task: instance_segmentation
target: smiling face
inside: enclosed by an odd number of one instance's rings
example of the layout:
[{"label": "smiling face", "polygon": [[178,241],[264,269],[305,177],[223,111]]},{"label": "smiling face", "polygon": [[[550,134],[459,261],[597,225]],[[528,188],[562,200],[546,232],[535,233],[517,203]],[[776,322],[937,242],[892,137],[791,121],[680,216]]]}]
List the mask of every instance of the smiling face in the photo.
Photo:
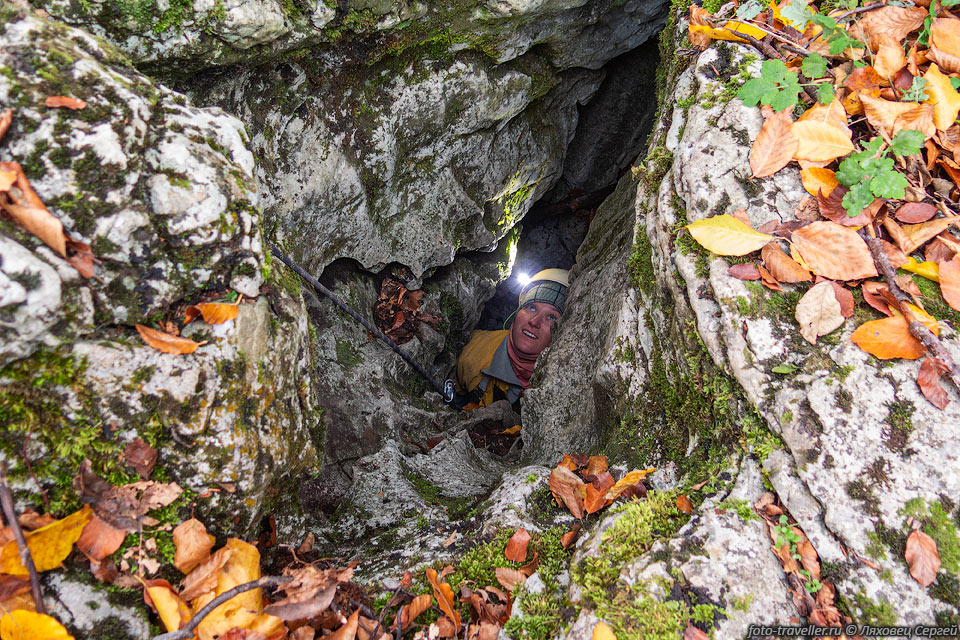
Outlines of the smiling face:
[{"label": "smiling face", "polygon": [[552,335],[552,330],[561,316],[559,310],[554,305],[543,302],[529,302],[518,310],[511,330],[511,337],[514,345],[519,351],[530,354],[538,354],[551,343]]}]

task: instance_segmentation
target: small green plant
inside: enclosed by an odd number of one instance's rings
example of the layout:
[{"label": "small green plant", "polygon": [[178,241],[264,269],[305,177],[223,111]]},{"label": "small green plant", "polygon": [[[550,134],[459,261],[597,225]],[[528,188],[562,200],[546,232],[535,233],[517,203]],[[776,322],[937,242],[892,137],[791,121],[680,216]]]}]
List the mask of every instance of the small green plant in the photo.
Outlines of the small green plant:
[{"label": "small green plant", "polygon": [[899,157],[911,155],[919,153],[924,141],[923,133],[915,130],[901,130],[896,134],[887,148],[882,138],[876,137],[870,140],[863,151],[852,154],[840,163],[836,176],[838,182],[849,190],[842,199],[842,204],[849,217],[857,216],[878,197],[901,199],[905,196],[905,188],[909,185],[906,177],[896,169],[894,159],[888,156],[888,151]]},{"label": "small green plant", "polygon": [[919,76],[913,77],[912,85],[908,90],[904,91],[901,100],[903,101],[922,102],[930,98],[926,90],[927,80]]},{"label": "small green plant", "polygon": [[528,473],[525,479],[525,483],[529,484],[533,484],[537,481],[538,477],[537,475],[533,473]]}]

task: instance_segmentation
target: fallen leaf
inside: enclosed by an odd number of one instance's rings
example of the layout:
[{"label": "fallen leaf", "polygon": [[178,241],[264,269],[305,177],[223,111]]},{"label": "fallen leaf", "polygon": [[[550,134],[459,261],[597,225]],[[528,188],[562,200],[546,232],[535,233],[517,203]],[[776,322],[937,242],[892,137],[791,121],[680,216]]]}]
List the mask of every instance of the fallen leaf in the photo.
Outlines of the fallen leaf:
[{"label": "fallen leaf", "polygon": [[747,213],[745,208],[741,208],[729,214],[739,220],[749,227],[754,228],[748,214]]},{"label": "fallen leaf", "polygon": [[[24,536],[31,553],[36,570],[42,572],[57,568],[70,553],[74,544],[81,536],[84,528],[93,517],[93,513],[88,505],[64,518],[34,531],[25,532]],[[21,563],[17,541],[10,541],[0,551],[0,573],[15,575],[28,575],[28,571]]]},{"label": "fallen leaf", "polygon": [[610,474],[606,471],[605,474],[610,480],[607,485],[601,488],[596,486],[592,483],[586,485],[585,490],[584,509],[589,514],[595,513],[611,503],[606,497],[607,491],[614,483]]},{"label": "fallen leaf", "polygon": [[328,636],[327,635],[325,640],[353,640],[356,636],[359,623],[359,616],[360,610],[358,609],[351,614],[346,623],[333,633]]},{"label": "fallen leaf", "polygon": [[675,504],[678,509],[685,514],[690,515],[693,513],[693,505],[689,498],[685,494],[680,494],[677,498]]},{"label": "fallen leaf", "polygon": [[823,168],[812,167],[801,170],[801,180],[805,189],[810,195],[816,197],[820,192],[825,196],[829,196],[831,191],[838,186],[838,182],[835,176],[835,171]]},{"label": "fallen leaf", "polygon": [[782,292],[783,290],[776,278],[763,266],[758,266],[758,271],[761,277],[761,283],[768,288],[774,291]]},{"label": "fallen leaf", "polygon": [[934,217],[937,211],[937,207],[929,203],[915,202],[912,202],[901,205],[893,215],[899,221],[906,224],[913,224],[925,222]]},{"label": "fallen leaf", "polygon": [[[819,211],[819,206],[816,199],[808,196],[803,198],[794,211],[794,217],[799,221],[806,221],[813,222],[821,219]],[[774,232],[781,227],[777,222]]]},{"label": "fallen leaf", "polygon": [[761,248],[768,242],[773,239],[770,235],[758,232],[743,223],[732,216],[725,214],[693,222],[685,226],[695,240],[710,251],[718,255],[739,256],[745,255]]},{"label": "fallen leaf", "polygon": [[[409,628],[412,622],[424,612],[428,610],[432,607],[433,599],[429,594],[422,594],[415,597],[410,604],[403,607],[397,617],[401,623],[401,628],[405,630]],[[395,621],[394,627],[397,626]]]},{"label": "fallen leaf", "polygon": [[685,628],[682,640],[709,640],[709,636],[698,628],[688,623],[687,627]]},{"label": "fallen leaf", "polygon": [[442,544],[443,548],[449,548],[453,544],[454,544],[458,537],[459,533],[455,530],[446,538]]},{"label": "fallen leaf", "polygon": [[926,354],[926,348],[910,334],[907,321],[903,316],[894,316],[877,320],[869,321],[859,326],[851,336],[851,341],[858,345],[863,350],[881,359],[903,358],[908,359],[917,359]]},{"label": "fallen leaf", "polygon": [[[264,619],[260,617],[263,601],[262,589],[255,589],[237,595],[213,610],[197,627],[197,635],[200,640],[215,640],[234,627],[253,627],[257,624],[271,623],[271,620],[282,623],[278,618]],[[193,607],[203,606],[216,595],[219,595],[237,586],[260,578],[260,555],[256,547],[238,539],[230,538],[224,547],[232,552],[217,576],[217,585],[213,594],[208,594],[195,602]],[[192,577],[200,568],[194,570],[188,578]]]},{"label": "fallen leaf", "polygon": [[770,116],[764,123],[752,146],[749,163],[754,177],[764,177],[772,175],[784,167],[791,161],[799,143],[798,139],[794,136],[791,130],[793,123],[788,109]]},{"label": "fallen leaf", "polygon": [[733,277],[742,280],[757,280],[761,278],[757,267],[754,263],[733,264],[728,268],[727,273]]},{"label": "fallen leaf", "polygon": [[939,275],[941,292],[945,300],[952,309],[960,311],[960,255],[947,262],[941,263],[939,267]]},{"label": "fallen leaf", "polygon": [[589,458],[588,463],[584,472],[584,476],[594,475],[598,475],[608,471],[609,465],[608,459],[606,455],[594,455]]},{"label": "fallen leaf", "polygon": [[521,433],[522,429],[522,425],[518,424],[508,428],[500,432],[503,435],[517,435]]},{"label": "fallen leaf", "polygon": [[517,585],[522,584],[526,581],[527,576],[517,570],[506,567],[497,567],[495,570],[495,575],[498,582],[509,592],[513,592]]},{"label": "fallen leaf", "polygon": [[787,255],[780,247],[778,242],[771,242],[764,246],[761,252],[762,259],[766,268],[776,280],[780,282],[793,283],[809,281],[813,279],[810,272]]},{"label": "fallen leaf", "polygon": [[[899,226],[900,238],[894,233],[890,234],[899,248],[907,254],[911,253],[928,241],[950,227],[960,225],[960,216],[955,217],[934,219],[920,224]],[[893,221],[888,218],[884,221],[884,228],[889,231]]]},{"label": "fallen leaf", "polygon": [[138,437],[128,443],[125,449],[123,455],[125,463],[129,465],[145,480],[147,480],[157,460],[157,450]]},{"label": "fallen leaf", "polygon": [[16,186],[20,193],[18,197],[12,189],[7,192],[17,201],[12,204],[8,203],[1,205],[14,219],[31,233],[54,250],[62,257],[67,258],[66,236],[61,222],[48,211],[46,207],[33,190],[19,163],[13,162],[0,162],[0,170],[15,173],[17,177]]},{"label": "fallen leaf", "polygon": [[520,528],[513,534],[507,542],[505,549],[505,557],[509,560],[515,562],[524,562],[526,558],[528,546],[531,539],[530,535],[525,529]]},{"label": "fallen leaf", "polygon": [[0,114],[0,141],[6,133],[12,123],[14,109],[7,109]]},{"label": "fallen leaf", "polygon": [[79,550],[90,559],[99,562],[119,549],[126,536],[125,531],[115,528],[94,514],[83,530],[76,543]]},{"label": "fallen leaf", "polygon": [[0,575],[0,606],[11,598],[30,591],[30,583],[28,577],[9,575]]},{"label": "fallen leaf", "polygon": [[236,303],[202,303],[188,306],[185,310],[184,324],[188,324],[198,316],[202,316],[204,321],[212,325],[221,324],[234,319],[238,316],[239,302]]},{"label": "fallen leaf", "polygon": [[120,574],[115,562],[111,558],[107,558],[99,562],[90,560],[90,570],[93,577],[100,581],[108,584],[112,584],[118,579]]},{"label": "fallen leaf", "polygon": [[891,5],[862,14],[856,23],[863,34],[862,40],[868,42],[884,34],[898,42],[902,40],[915,30],[920,28],[927,15],[927,10],[922,7],[899,7]]},{"label": "fallen leaf", "polygon": [[955,248],[949,241],[944,242],[944,234],[941,234],[936,237],[924,247],[924,260],[940,264],[951,261],[958,253],[959,246]]},{"label": "fallen leaf", "polygon": [[565,533],[561,537],[561,543],[563,548],[566,549],[573,543],[581,528],[579,524],[575,524],[571,530]]},{"label": "fallen leaf", "polygon": [[[322,589],[314,589],[310,591],[296,594],[269,605],[263,609],[263,613],[288,621],[309,620],[321,614],[328,609],[336,594],[338,586],[334,584]],[[431,596],[424,596],[429,600]]]},{"label": "fallen leaf", "polygon": [[852,292],[841,284],[831,280],[830,282],[834,289],[835,296],[840,305],[841,310],[841,314],[844,318],[848,318],[852,316],[854,310],[855,302]]},{"label": "fallen leaf", "polygon": [[168,632],[178,631],[192,619],[192,613],[184,600],[174,592],[167,580],[151,580],[143,583],[145,591],[145,599],[157,612]]},{"label": "fallen leaf", "polygon": [[611,488],[607,494],[607,498],[612,500],[624,494],[637,485],[641,485],[645,477],[657,469],[655,467],[642,470],[635,470],[628,473]]},{"label": "fallen leaf", "polygon": [[850,217],[842,204],[842,200],[849,190],[845,187],[839,186],[830,191],[829,197],[819,193],[817,199],[819,211],[824,218],[842,226],[851,227],[859,227],[869,223],[884,204],[883,199],[875,198],[873,202],[856,216]]},{"label": "fallen leaf", "polygon": [[34,530],[49,525],[57,520],[48,513],[40,514],[29,509],[18,515],[18,521],[23,529],[30,530]]},{"label": "fallen leaf", "polygon": [[217,586],[219,572],[230,558],[233,552],[229,547],[223,547],[213,554],[206,560],[192,570],[181,583],[181,595],[186,601],[190,601],[204,594],[213,592]]},{"label": "fallen leaf", "polygon": [[[821,568],[817,552],[805,534],[801,530],[800,534],[801,540],[797,545],[797,551],[800,556],[800,562],[804,570],[808,571],[812,580],[820,580]],[[799,529],[794,528],[794,531],[799,531]]]},{"label": "fallen leaf", "polygon": [[561,466],[572,471],[576,471],[578,469],[578,465],[569,454],[564,454],[562,461],[558,464]]},{"label": "fallen leaf", "polygon": [[314,640],[315,638],[316,630],[309,626],[305,625],[292,631],[290,635],[290,640]]},{"label": "fallen leaf", "polygon": [[86,108],[87,103],[83,100],[68,96],[50,96],[45,99],[44,105],[50,108],[66,108],[74,110],[81,110]]},{"label": "fallen leaf", "polygon": [[206,343],[206,341],[198,343],[190,339],[178,336],[174,336],[136,323],[135,327],[145,343],[157,350],[168,354],[181,355],[193,353],[198,348]]},{"label": "fallen leaf", "polygon": [[906,129],[918,130],[927,138],[931,137],[937,132],[934,123],[934,111],[932,105],[915,102],[898,102],[887,100],[881,98],[862,95],[860,99],[863,106],[864,114],[871,125],[880,130],[884,131],[887,136],[891,137],[900,131]]},{"label": "fallen leaf", "polygon": [[55,619],[48,615],[22,610],[8,611],[0,619],[0,639],[5,640],[74,640],[64,627]]},{"label": "fallen leaf", "polygon": [[929,535],[919,530],[913,530],[907,538],[904,558],[908,565],[911,574],[925,589],[936,579],[941,563],[937,548],[936,543]]},{"label": "fallen leaf", "polygon": [[548,485],[558,505],[564,504],[576,518],[582,519],[584,512],[585,485],[581,478],[562,465],[558,465],[551,473],[548,480]]},{"label": "fallen leaf", "polygon": [[173,531],[172,536],[175,547],[174,566],[183,573],[187,574],[210,557],[210,553],[215,543],[215,537],[208,534],[203,523],[195,518],[190,518],[177,526]]},{"label": "fallen leaf", "polygon": [[4,170],[0,170],[0,192],[5,192],[9,191],[10,187],[16,183],[17,175],[14,171]]},{"label": "fallen leaf", "polygon": [[902,46],[899,41],[888,33],[879,33],[873,39],[874,48],[878,51],[874,56],[873,65],[879,75],[886,78],[895,76],[899,70],[905,67],[907,63],[907,59]]},{"label": "fallen leaf", "polygon": [[929,356],[922,361],[917,378],[918,385],[925,398],[932,404],[939,409],[943,410],[949,403],[948,393],[940,384],[940,377],[949,370],[946,365],[936,358]]},{"label": "fallen leaf", "polygon": [[818,221],[792,232],[792,243],[802,257],[805,264],[815,273],[830,279],[845,281],[878,276],[869,250],[863,239],[852,229],[827,221]]},{"label": "fallen leaf", "polygon": [[168,505],[180,496],[182,489],[175,483],[162,483],[151,481],[141,481],[118,487],[109,484],[92,472],[90,460],[84,460],[74,481],[74,487],[84,503],[91,504],[97,516],[116,528],[124,529],[130,532],[137,532],[146,521],[146,513],[151,510]]},{"label": "fallen leaf", "polygon": [[818,102],[814,106],[807,110],[798,118],[798,122],[814,122],[826,124],[840,129],[849,135],[853,134],[847,126],[848,117],[839,100],[834,100],[828,105],[824,105]]},{"label": "fallen leaf", "polygon": [[944,130],[953,125],[960,110],[960,94],[953,87],[950,81],[950,77],[940,72],[937,64],[932,64],[923,76],[927,83],[925,87],[929,98],[923,102],[934,106],[934,122],[938,130]]},{"label": "fallen leaf", "polygon": [[[940,268],[938,264],[934,262],[917,262],[914,258],[910,257],[902,264],[898,267],[904,270],[921,276],[925,278],[936,282],[940,282],[939,272]],[[923,294],[911,292],[920,297]]]},{"label": "fallen leaf", "polygon": [[607,624],[601,620],[595,626],[592,633],[592,640],[617,640],[616,636]]},{"label": "fallen leaf", "polygon": [[817,338],[830,333],[842,325],[845,319],[843,315],[840,303],[836,297],[833,282],[825,281],[811,287],[801,298],[796,305],[795,316],[800,328],[800,332],[803,338],[812,344],[816,344]]},{"label": "fallen leaf", "polygon": [[451,587],[447,582],[437,582],[437,572],[429,567],[426,571],[427,577],[433,588],[434,596],[437,600],[439,608],[454,623],[455,631],[458,635],[461,625],[460,613],[455,609],[455,597]]},{"label": "fallen leaf", "polygon": [[817,162],[824,161],[830,161],[847,155],[852,152],[854,148],[849,131],[826,123],[813,120],[799,120],[793,124],[792,130],[793,134],[799,141],[797,149],[794,155],[794,159]]}]

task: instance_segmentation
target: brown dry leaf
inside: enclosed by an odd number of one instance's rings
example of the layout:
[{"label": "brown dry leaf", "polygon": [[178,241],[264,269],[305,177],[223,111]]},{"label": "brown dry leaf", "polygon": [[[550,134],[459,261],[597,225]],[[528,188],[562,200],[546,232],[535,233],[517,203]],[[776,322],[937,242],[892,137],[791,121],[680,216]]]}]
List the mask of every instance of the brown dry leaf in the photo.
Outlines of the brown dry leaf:
[{"label": "brown dry leaf", "polygon": [[[912,225],[903,225],[899,227],[900,238],[894,232],[890,234],[901,250],[907,254],[911,253],[928,241],[950,227],[954,227],[960,224],[960,216],[949,218],[938,218],[924,223]],[[884,228],[891,231],[887,224],[891,220],[887,218],[884,222]]]},{"label": "brown dry leaf", "polygon": [[762,266],[758,266],[758,271],[761,277],[761,283],[768,288],[774,291],[782,292],[783,290],[776,278],[765,268]]},{"label": "brown dry leaf", "polygon": [[187,574],[210,557],[210,553],[215,543],[215,537],[208,534],[203,523],[195,518],[190,518],[177,526],[173,531],[172,535],[175,546],[174,566],[183,573]]},{"label": "brown dry leaf", "polygon": [[842,226],[851,227],[859,227],[869,223],[884,204],[883,199],[875,198],[873,202],[856,216],[850,217],[842,204],[842,200],[849,190],[845,187],[837,186],[828,195],[818,194],[817,199],[819,211],[824,218]]},{"label": "brown dry leaf", "polygon": [[941,292],[946,301],[952,309],[960,311],[960,255],[947,262],[941,262],[939,272]]},{"label": "brown dry leaf", "polygon": [[144,521],[144,517],[148,511],[168,505],[179,497],[183,490],[175,483],[160,483],[152,481],[142,481],[118,487],[111,485],[92,472],[90,460],[84,460],[74,481],[74,487],[84,503],[91,503],[97,515],[116,528],[124,529],[130,532],[137,532]]},{"label": "brown dry leaf", "polygon": [[[59,567],[71,552],[74,544],[80,537],[85,527],[92,518],[93,513],[89,506],[84,506],[82,509],[35,531],[25,532],[24,536],[32,557],[37,572],[47,571]],[[28,571],[21,562],[18,545],[15,540],[7,543],[0,551],[0,573],[15,575],[28,575]]]},{"label": "brown dry leaf", "polygon": [[772,116],[765,121],[752,146],[750,157],[750,166],[754,177],[764,177],[772,175],[787,165],[791,160],[797,150],[799,142],[792,132],[793,123],[789,109]]},{"label": "brown dry leaf", "polygon": [[802,257],[805,264],[815,273],[830,279],[845,281],[874,277],[878,275],[869,250],[863,239],[853,230],[828,221],[817,221],[793,232],[792,237],[793,245]]},{"label": "brown dry leaf", "polygon": [[729,266],[727,272],[732,277],[742,280],[756,280],[760,279],[760,274],[757,267],[754,263],[744,263]]},{"label": "brown dry leaf", "polygon": [[[781,562],[785,573],[798,573],[800,568],[792,554],[789,543],[785,543],[779,547],[774,546],[770,547]],[[771,537],[775,538],[777,534],[771,533]]]},{"label": "brown dry leaf", "polygon": [[948,73],[955,73],[960,72],[960,56],[953,55],[943,51],[935,46],[925,52],[927,61],[937,64],[939,68]]},{"label": "brown dry leaf", "polygon": [[28,509],[20,514],[17,519],[22,528],[29,530],[37,529],[51,524],[57,520],[49,514],[40,514],[30,509]]},{"label": "brown dry leaf", "polygon": [[86,102],[80,99],[68,96],[50,96],[46,98],[44,103],[47,108],[66,108],[74,110],[81,110],[86,108],[87,104]]},{"label": "brown dry leaf", "polygon": [[848,155],[854,148],[849,132],[826,123],[813,120],[798,121],[792,125],[792,132],[798,141],[798,145],[794,155],[794,159],[818,162],[831,160]]},{"label": "brown dry leaf", "polygon": [[[859,37],[856,32],[852,35],[865,42],[870,42],[884,33],[899,43],[913,31],[921,27],[927,15],[927,9],[920,7],[906,7],[886,6],[877,10],[864,13],[857,22],[863,33],[863,37]],[[855,27],[850,30],[855,31]]]},{"label": "brown dry leaf", "polygon": [[453,622],[449,618],[444,616],[439,619],[428,628],[427,638],[454,638],[457,634],[456,628]]},{"label": "brown dry leaf", "polygon": [[830,125],[838,128],[849,134],[853,133],[849,129],[847,125],[848,118],[846,113],[838,100],[833,100],[830,105],[824,105],[819,102],[805,112],[798,118],[798,122],[818,122]]},{"label": "brown dry leaf", "polygon": [[864,114],[871,125],[882,131],[890,138],[902,129],[914,129],[922,132],[926,138],[930,138],[937,132],[934,123],[934,111],[932,105],[915,102],[896,102],[866,95],[861,95],[860,100],[863,106]]},{"label": "brown dry leaf", "polygon": [[6,133],[12,123],[14,109],[7,109],[0,114],[0,141]]},{"label": "brown dry leaf", "polygon": [[204,321],[212,325],[217,324],[221,324],[236,318],[238,314],[239,305],[239,301],[236,303],[201,303],[194,305],[188,306],[185,311],[185,315],[184,324],[188,324],[199,315],[202,316]]},{"label": "brown dry leaf", "polygon": [[938,130],[946,130],[954,123],[960,110],[960,94],[953,87],[950,81],[950,77],[940,72],[937,64],[931,64],[923,78],[928,81],[925,89],[930,97],[923,102],[934,106],[934,122]]},{"label": "brown dry leaf", "polygon": [[56,251],[62,257],[67,258],[66,236],[61,222],[51,214],[33,190],[19,163],[13,162],[0,162],[0,171],[13,172],[17,178],[16,182],[17,194],[12,188],[8,192],[15,202],[4,204],[0,201],[3,209],[32,234]]},{"label": "brown dry leaf", "polygon": [[685,514],[690,515],[693,513],[693,505],[689,498],[685,494],[680,494],[677,498],[675,504],[678,509]]},{"label": "brown dry leaf", "polygon": [[79,550],[90,559],[99,562],[119,549],[126,536],[125,531],[116,528],[94,515],[82,532],[76,543]]},{"label": "brown dry leaf", "polygon": [[882,245],[885,253],[890,262],[892,267],[896,269],[909,262],[909,260],[905,253],[896,246],[885,240],[881,240]]},{"label": "brown dry leaf", "polygon": [[515,562],[524,562],[526,559],[528,547],[531,537],[529,533],[524,529],[520,528],[513,534],[507,542],[505,549],[505,557],[509,560]]},{"label": "brown dry leaf", "polygon": [[16,183],[17,175],[14,171],[6,170],[0,170],[0,192],[5,192],[9,191],[10,187]]},{"label": "brown dry leaf", "polygon": [[[803,568],[810,573],[810,579],[815,580],[819,580],[821,567],[818,558],[818,554],[806,535],[800,532],[801,540],[797,545],[797,550],[801,557],[800,561]],[[794,527],[795,532],[800,530]]]},{"label": "brown dry leaf", "polygon": [[216,552],[187,575],[181,583],[181,595],[185,600],[190,601],[209,592],[213,592],[217,586],[219,572],[230,558],[233,552],[229,547],[223,547]]},{"label": "brown dry leaf", "polygon": [[907,59],[903,49],[899,41],[887,33],[880,33],[874,37],[873,42],[874,47],[877,51],[875,56],[873,65],[879,75],[883,77],[892,77],[896,75],[899,70],[905,67],[907,63]]},{"label": "brown dry leaf", "polygon": [[134,326],[145,343],[157,350],[168,354],[181,355],[193,353],[198,348],[206,343],[206,341],[198,343],[190,339],[165,333],[142,325],[138,324]]},{"label": "brown dry leaf", "polygon": [[438,583],[437,578],[437,574],[435,570],[428,568],[426,574],[433,588],[434,595],[441,610],[454,624],[456,633],[458,634],[461,626],[460,613],[456,611],[455,598],[453,591],[449,584],[445,582]]},{"label": "brown dry leaf", "polygon": [[684,631],[683,640],[709,640],[709,636],[700,629],[688,623],[688,624]]},{"label": "brown dry leaf", "polygon": [[925,222],[931,219],[936,214],[937,210],[936,206],[928,203],[916,202],[905,203],[905,204],[898,208],[894,215],[899,222],[907,224],[913,224]]},{"label": "brown dry leaf", "polygon": [[585,491],[584,508],[588,514],[593,514],[605,507],[610,503],[606,496],[608,489],[613,486],[612,477],[609,473],[604,474],[610,478],[610,482],[603,488],[599,488],[592,483],[586,485]]},{"label": "brown dry leaf", "polygon": [[334,632],[325,638],[325,640],[353,640],[356,636],[359,623],[359,616],[360,610],[358,609],[351,614],[346,623]]},{"label": "brown dry leaf", "polygon": [[[701,7],[691,4],[689,10],[689,27],[700,26],[712,27],[709,22],[710,13]],[[689,37],[691,44],[701,49],[706,49],[712,40],[709,35],[704,34],[702,31],[695,29],[689,29]]]},{"label": "brown dry leaf", "polygon": [[940,377],[949,369],[946,365],[938,359],[928,355],[922,362],[918,373],[917,382],[920,389],[926,399],[939,409],[944,409],[949,403],[948,393],[940,384]]},{"label": "brown dry leaf", "polygon": [[829,281],[833,287],[835,296],[840,305],[841,311],[841,315],[845,318],[851,317],[853,313],[855,304],[854,298],[852,292],[841,284],[834,281]]},{"label": "brown dry leaf", "polygon": [[455,543],[459,535],[458,531],[454,530],[442,543],[443,548],[448,548]]},{"label": "brown dry leaf", "polygon": [[525,565],[521,566],[518,570],[523,574],[528,577],[532,575],[536,571],[539,566],[540,561],[538,552],[534,552],[534,556],[532,560]]},{"label": "brown dry leaf", "polygon": [[314,628],[306,625],[298,628],[291,632],[290,636],[290,640],[314,640],[316,632]]},{"label": "brown dry leaf", "polygon": [[812,344],[816,344],[817,338],[830,333],[842,325],[845,319],[843,315],[840,303],[836,298],[833,283],[829,281],[824,281],[810,288],[797,303],[795,314],[796,319],[800,326],[800,332],[803,338]]},{"label": "brown dry leaf", "polygon": [[939,17],[934,19],[930,26],[929,43],[931,48],[935,47],[953,56],[960,56],[960,21],[950,17]]},{"label": "brown dry leaf", "polygon": [[925,588],[936,579],[941,563],[937,548],[936,543],[929,535],[919,530],[914,530],[907,538],[904,557],[910,570],[910,574]]},{"label": "brown dry leaf", "polygon": [[742,222],[749,227],[753,228],[752,222],[749,217],[747,213],[745,208],[741,208],[729,214]]},{"label": "brown dry leaf", "polygon": [[[401,628],[405,630],[409,628],[410,624],[420,615],[432,607],[433,599],[429,594],[422,594],[415,597],[411,603],[403,607],[397,617],[401,625]],[[396,628],[397,621],[395,619],[394,628]]]},{"label": "brown dry leaf", "polygon": [[513,592],[517,585],[522,584],[526,581],[527,576],[520,571],[506,567],[499,567],[495,569],[496,580],[509,592]]},{"label": "brown dry leaf", "polygon": [[946,242],[943,234],[940,234],[924,247],[924,260],[940,264],[951,261],[958,253],[958,249],[953,246],[948,239]]},{"label": "brown dry leaf", "polygon": [[576,518],[582,519],[584,512],[585,487],[582,479],[562,464],[552,470],[548,480],[548,485],[558,505],[564,504]]},{"label": "brown dry leaf", "polygon": [[819,207],[816,199],[808,196],[803,198],[794,211],[794,215],[798,221],[816,221],[821,219],[819,211]]},{"label": "brown dry leaf", "polygon": [[763,247],[761,254],[765,267],[777,281],[789,283],[812,281],[812,277],[809,271],[796,262],[781,249],[778,242],[771,242]]},{"label": "brown dry leaf", "polygon": [[863,350],[881,359],[903,358],[908,359],[917,359],[926,354],[926,348],[910,334],[907,321],[902,315],[895,316],[866,322],[858,327],[851,336],[851,341],[858,345]]},{"label": "brown dry leaf", "polygon": [[810,195],[816,197],[820,192],[825,196],[829,196],[831,191],[838,186],[838,182],[835,176],[835,172],[831,170],[822,168],[811,167],[801,170],[801,177],[802,183],[805,189]]},{"label": "brown dry leaf", "polygon": [[626,495],[632,492],[632,490],[638,487],[643,487],[642,495],[646,495],[646,490],[643,486],[643,481],[648,475],[656,470],[656,468],[649,468],[642,470],[635,470],[628,473],[611,488],[607,493],[607,499],[613,500],[622,495]]},{"label": "brown dry leaf", "polygon": [[580,524],[575,524],[571,530],[563,534],[561,538],[561,543],[563,548],[568,549],[575,539],[581,528]]},{"label": "brown dry leaf", "polygon": [[138,437],[128,443],[123,454],[124,462],[130,466],[145,480],[147,480],[157,460],[157,450]]},{"label": "brown dry leaf", "polygon": [[575,472],[578,468],[577,464],[569,454],[564,454],[563,460],[558,465]]},{"label": "brown dry leaf", "polygon": [[309,620],[321,614],[328,609],[336,594],[338,586],[334,584],[323,589],[313,589],[309,591],[294,594],[269,605],[263,609],[263,613],[288,621]]},{"label": "brown dry leaf", "polygon": [[606,455],[594,455],[589,458],[588,463],[584,472],[584,476],[591,475],[598,475],[608,471],[609,465],[608,459]]}]

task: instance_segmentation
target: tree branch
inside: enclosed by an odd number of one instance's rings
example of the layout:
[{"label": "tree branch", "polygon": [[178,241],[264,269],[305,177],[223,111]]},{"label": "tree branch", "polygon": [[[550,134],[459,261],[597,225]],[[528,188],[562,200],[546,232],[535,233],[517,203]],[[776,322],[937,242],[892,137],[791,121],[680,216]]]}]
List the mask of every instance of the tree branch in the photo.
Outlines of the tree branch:
[{"label": "tree branch", "polygon": [[38,613],[45,614],[46,610],[42,598],[37,571],[33,561],[32,556],[14,509],[12,495],[6,483],[6,467],[4,464],[0,469],[0,503],[5,517],[14,534],[18,546],[21,562],[26,568],[29,575],[33,600]]},{"label": "tree branch", "polygon": [[866,242],[869,248],[875,264],[886,282],[891,293],[897,301],[901,311],[908,322],[909,331],[927,350],[934,357],[942,362],[947,368],[947,375],[956,387],[960,391],[960,368],[953,361],[951,356],[937,336],[924,325],[909,308],[907,304],[912,302],[912,298],[897,285],[894,270],[880,240],[861,230],[859,234]]},{"label": "tree branch", "polygon": [[189,623],[179,630],[155,636],[154,640],[188,640],[194,636],[193,631],[203,620],[209,614],[220,605],[238,595],[247,591],[259,588],[276,586],[293,580],[293,576],[268,576],[236,586],[213,599],[192,618]]}]

